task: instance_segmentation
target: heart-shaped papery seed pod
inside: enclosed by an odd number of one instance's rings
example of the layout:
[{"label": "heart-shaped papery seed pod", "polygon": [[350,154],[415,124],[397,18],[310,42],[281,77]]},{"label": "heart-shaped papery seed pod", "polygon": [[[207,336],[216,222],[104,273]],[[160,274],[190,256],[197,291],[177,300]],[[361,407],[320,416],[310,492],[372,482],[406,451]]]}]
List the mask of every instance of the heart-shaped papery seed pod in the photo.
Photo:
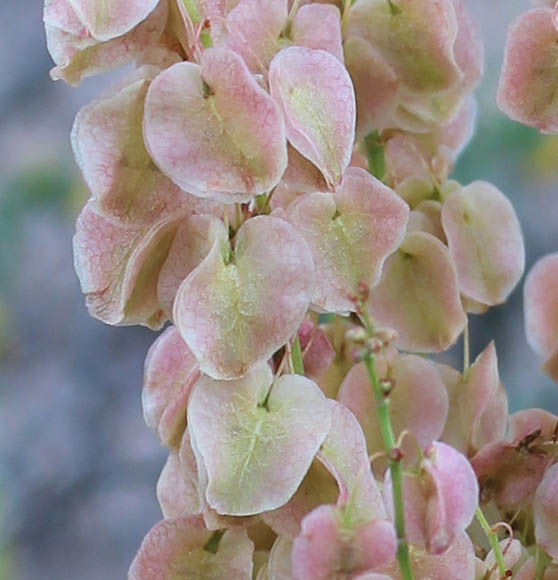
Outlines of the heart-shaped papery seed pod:
[{"label": "heart-shaped papery seed pod", "polygon": [[445,429],[440,439],[470,457],[486,444],[503,439],[506,431],[508,418],[508,407],[506,393],[499,379],[496,349],[492,341],[463,376],[453,368],[443,365],[436,365],[441,377],[448,391],[450,405]]},{"label": "heart-shaped papery seed pod", "polygon": [[94,208],[94,199],[84,207],[78,218],[74,240],[74,264],[89,311],[92,316],[112,325],[125,325],[142,324],[154,329],[159,329],[167,318],[159,303],[157,295],[157,283],[159,274],[171,247],[177,228],[187,216],[182,213],[159,218],[148,225],[129,224],[102,216]]},{"label": "heart-shaped papery seed pod", "polygon": [[311,511],[323,504],[336,504],[343,512],[344,522],[351,527],[358,526],[377,519],[385,519],[385,511],[380,493],[369,466],[369,458],[363,433],[358,421],[346,407],[333,401],[329,401],[332,411],[331,426],[318,454],[318,463],[314,462],[305,479],[291,500],[281,508],[264,514],[263,518],[277,533],[294,537],[299,535],[301,522]]},{"label": "heart-shaped papery seed pod", "polygon": [[404,236],[409,213],[408,205],[389,188],[361,168],[350,167],[345,173],[341,184],[334,193],[314,193],[303,195],[288,207],[288,220],[295,225],[311,247],[316,267],[316,288],[312,302],[319,310],[342,313],[356,310],[355,297],[360,286],[371,287],[378,281],[385,259],[400,246]]},{"label": "heart-shaped papery seed pod", "polygon": [[150,348],[145,361],[144,380],[142,395],[142,402],[144,418],[147,424],[156,434],[162,443],[173,448],[179,446],[186,424],[186,410],[189,396],[192,388],[199,377],[199,369],[196,359],[181,337],[176,327],[171,326],[160,335]]},{"label": "heart-shaped papery seed pod", "polygon": [[237,233],[233,249],[217,240],[208,256],[186,279],[179,288],[174,304],[174,320],[181,335],[198,360],[201,370],[214,378],[229,379],[243,376],[255,363],[267,360],[294,335],[305,317],[314,288],[314,266],[309,248],[295,228],[282,219],[269,216],[260,216],[247,220]]},{"label": "heart-shaped papery seed pod", "polygon": [[455,266],[446,246],[431,234],[420,232],[410,232],[398,250],[386,260],[380,282],[370,293],[369,308],[373,318],[378,324],[395,329],[399,335],[396,344],[400,349],[418,352],[437,352],[444,351],[455,342],[466,324],[466,317],[461,304]]},{"label": "heart-shaped papery seed pod", "polygon": [[359,526],[348,526],[343,518],[343,510],[331,505],[322,505],[303,519],[301,533],[294,541],[292,553],[292,562],[293,576],[295,580],[338,578],[346,580],[389,563],[394,559],[397,545],[394,526],[386,520],[374,520]]},{"label": "heart-shaped papery seed pod", "polygon": [[89,31],[94,38],[104,41],[123,35],[129,31],[142,21],[152,12],[160,0],[105,0],[101,3],[96,0],[69,0],[80,20]]},{"label": "heart-shaped papery seed pod", "polygon": [[179,63],[167,69],[154,79],[146,96],[144,127],[144,135],[147,148],[159,168],[184,190],[194,195],[227,203],[250,201],[255,195],[270,191],[279,181],[287,165],[285,126],[278,106],[252,75],[238,54],[228,49],[212,48],[203,52],[200,65],[190,62]]},{"label": "heart-shaped papery seed pod", "polygon": [[519,222],[511,203],[497,188],[486,182],[476,181],[467,186],[452,192],[442,206],[442,222],[447,239],[450,253],[456,265],[460,290],[466,297],[491,306],[504,302],[523,274],[525,259],[524,243]]},{"label": "heart-shaped papery seed pod", "polygon": [[93,0],[46,0],[44,8],[44,19],[48,50],[57,66],[51,70],[51,77],[56,80],[61,79],[76,86],[83,78],[113,69],[128,63],[137,58],[148,48],[157,44],[164,30],[169,15],[167,0],[156,0],[125,2],[136,6],[130,6],[131,10],[124,13],[118,9],[118,2],[111,0],[111,12],[107,12],[107,18],[95,19],[92,12],[105,5]]},{"label": "heart-shaped papery seed pod", "polygon": [[146,94],[152,80],[161,70],[156,66],[142,66],[96,100],[82,108],[76,117],[72,130],[71,141],[75,157],[94,200],[94,207],[103,215],[117,218],[123,222],[136,225],[149,224],[160,217],[184,210],[199,213],[213,213],[218,210],[215,204],[186,194],[156,167],[145,148],[142,127]]},{"label": "heart-shaped papery seed pod", "polygon": [[281,34],[287,25],[288,17],[288,0],[278,0],[271,2],[264,0],[240,0],[224,19],[227,32],[225,46],[238,53],[252,72],[256,73],[265,74],[272,59],[281,48]]},{"label": "heart-shaped papery seed pod", "polygon": [[[175,518],[196,515],[200,515],[202,511],[198,489],[198,477],[194,455],[192,451],[187,455],[183,451],[190,446],[181,446],[180,451],[175,449],[171,451],[157,482],[156,493],[164,518]],[[187,431],[185,437],[189,437]]]},{"label": "heart-shaped papery seed pod", "polygon": [[461,80],[462,74],[455,60],[454,47],[458,30],[456,14],[452,0],[399,0],[387,2],[383,0],[357,0],[350,9],[345,36],[358,36],[368,41],[383,57],[396,73],[406,90],[418,93],[439,92],[453,87]]},{"label": "heart-shaped papery seed pod", "polygon": [[265,364],[254,368],[244,378],[232,381],[217,381],[203,376],[195,386],[188,408],[188,428],[192,438],[198,464],[202,463],[207,473],[208,482],[205,496],[210,506],[221,514],[240,516],[256,514],[277,508],[284,504],[293,496],[308,470],[330,427],[331,421],[331,408],[317,385],[308,379],[298,375],[287,375],[274,379],[269,366]]},{"label": "heart-shaped papery seed pod", "polygon": [[356,106],[353,86],[349,75],[343,64],[329,52],[296,46],[292,46],[279,52],[271,63],[269,73],[270,93],[280,106],[286,122],[287,136],[292,146],[317,166],[323,174],[328,184],[332,188],[339,184],[342,176],[350,161],[355,132]]},{"label": "heart-shaped papery seed pod", "polygon": [[236,528],[221,532],[213,532],[205,528],[202,517],[190,517],[164,520],[156,524],[145,537],[129,571],[128,580],[165,580],[186,579],[199,577],[201,570],[204,578],[252,580],[252,557],[254,547],[245,530]]},{"label": "heart-shaped papery seed pod", "polygon": [[558,381],[558,327],[556,322],[558,318],[558,254],[550,254],[538,260],[527,276],[524,287],[524,300],[525,328],[528,342],[534,350],[545,358],[543,369],[554,381]]},{"label": "heart-shaped papery seed pod", "polygon": [[538,128],[542,133],[558,133],[558,30],[556,24],[555,12],[550,8],[537,8],[519,16],[514,20],[509,28],[503,66],[499,83],[497,99],[500,109],[513,120]]}]

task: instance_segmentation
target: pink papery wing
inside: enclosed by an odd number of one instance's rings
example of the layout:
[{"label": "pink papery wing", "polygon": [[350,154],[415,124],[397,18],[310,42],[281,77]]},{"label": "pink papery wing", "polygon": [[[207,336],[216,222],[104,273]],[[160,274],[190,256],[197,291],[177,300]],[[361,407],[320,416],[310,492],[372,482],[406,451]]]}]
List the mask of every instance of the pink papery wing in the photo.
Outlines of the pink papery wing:
[{"label": "pink papery wing", "polygon": [[444,202],[442,212],[442,222],[448,241],[449,251],[456,264],[460,289],[463,294],[470,298],[488,305],[495,305],[504,302],[523,274],[525,259],[525,252],[520,225],[511,203],[500,191],[489,183],[478,181],[453,192]]},{"label": "pink papery wing", "polygon": [[81,22],[85,25],[94,38],[101,41],[106,41],[124,35],[146,18],[155,8],[160,0],[104,0],[100,2],[96,0],[69,0]]},{"label": "pink papery wing", "polygon": [[226,46],[241,55],[249,69],[254,72],[266,74],[270,61],[281,48],[280,36],[287,24],[288,14],[288,0],[242,0],[227,14],[225,22],[227,33]]},{"label": "pink papery wing", "polygon": [[426,458],[424,469],[430,476],[435,489],[433,496],[429,499],[427,515],[427,546],[430,553],[440,555],[444,553],[451,545],[456,537],[468,527],[472,520],[478,503],[479,489],[475,473],[466,457],[448,445],[436,441],[425,453]]},{"label": "pink papery wing", "polygon": [[197,485],[197,473],[193,453],[191,459],[194,463],[185,461],[178,450],[173,450],[170,454],[157,482],[156,495],[164,517],[171,518],[183,517],[201,514]]},{"label": "pink papery wing", "polygon": [[331,188],[336,186],[340,181],[344,171],[349,164],[354,140],[356,109],[354,91],[350,77],[342,63],[329,52],[296,46],[281,50],[271,62],[269,73],[270,93],[280,106],[286,121],[288,139],[293,146],[320,169]]},{"label": "pink papery wing", "polygon": [[355,526],[361,525],[372,520],[384,519],[386,515],[380,494],[372,473],[364,435],[361,427],[354,414],[346,407],[339,403],[331,401],[332,413],[332,421],[331,428],[322,445],[319,457],[337,480],[340,492],[337,505],[344,510],[345,523]]},{"label": "pink papery wing", "polygon": [[[97,40],[88,31],[74,12],[74,17],[68,16],[73,9],[67,0],[54,1],[45,5],[44,18],[48,50],[56,65],[51,71],[51,77],[55,80],[62,79],[73,85],[77,85],[83,78],[114,69],[126,64],[141,56],[148,48],[157,44],[163,33],[168,17],[168,5],[165,0],[161,1],[151,13],[148,18],[125,34],[106,41]],[[53,10],[53,5],[63,5]]]},{"label": "pink papery wing", "polygon": [[535,352],[545,357],[545,361],[543,369],[554,381],[558,381],[558,254],[550,254],[538,260],[527,276],[524,287],[524,306],[525,328],[528,342]]},{"label": "pink papery wing", "polygon": [[400,349],[418,352],[437,352],[444,351],[455,342],[465,326],[466,318],[461,303],[455,266],[445,245],[432,235],[421,232],[412,232],[407,235],[399,250],[386,261],[380,282],[371,292],[369,303],[371,313],[376,322],[383,326],[394,328],[398,334],[396,344]]},{"label": "pink papery wing", "polygon": [[399,247],[404,237],[409,212],[408,207],[394,192],[364,170],[351,166],[345,173],[342,183],[334,193],[312,193],[299,198],[289,208],[289,221],[295,225],[311,247],[316,267],[316,289],[312,302],[319,310],[343,313],[356,310],[354,298],[361,283],[370,288],[379,280],[383,264],[386,258]]},{"label": "pink papery wing", "polygon": [[216,48],[204,51],[200,66],[191,62],[179,63],[167,69],[153,81],[147,94],[144,123],[144,135],[147,148],[162,171],[187,192],[226,203],[249,201],[255,195],[270,191],[279,181],[287,165],[287,155],[284,123],[278,107],[250,73],[240,56],[228,49]]},{"label": "pink papery wing", "polygon": [[244,530],[236,529],[227,530],[219,541],[216,553],[205,549],[214,532],[204,528],[202,517],[194,517],[167,519],[156,524],[144,539],[136,556],[130,567],[128,576],[128,580],[192,580],[201,576],[206,580],[252,580],[252,563],[253,545]]},{"label": "pink papery wing", "polygon": [[294,542],[292,553],[293,576],[295,580],[328,580],[332,578],[350,579],[353,574],[358,574],[387,564],[394,559],[396,547],[395,529],[387,520],[373,521],[355,528],[345,526],[342,512],[334,506],[322,505],[303,519],[301,533]]},{"label": "pink papery wing", "polygon": [[192,272],[179,288],[174,305],[174,320],[182,336],[196,357],[203,372],[215,378],[229,379],[243,376],[253,364],[269,358],[294,335],[305,316],[314,287],[314,269],[311,253],[304,240],[290,224],[278,217],[260,216],[249,220],[241,227],[236,236],[233,261],[226,263],[221,245],[217,240],[207,258]]},{"label": "pink papery wing", "polygon": [[195,207],[199,200],[182,192],[174,183],[159,171],[152,161],[144,146],[142,127],[145,98],[150,82],[159,72],[158,67],[144,65],[97,100],[81,109],[77,116],[72,129],[72,145],[75,157],[94,198],[94,204],[101,213],[135,224],[149,224],[162,215]]},{"label": "pink papery wing", "polygon": [[375,130],[381,130],[389,126],[399,100],[399,81],[395,72],[378,52],[363,38],[356,36],[347,38],[344,45],[346,66],[351,76],[355,89],[357,109],[357,123],[356,134],[357,140],[364,138],[371,132]]},{"label": "pink papery wing", "polygon": [[127,224],[104,217],[94,210],[90,200],[78,217],[74,239],[74,264],[89,311],[92,316],[110,325],[125,325],[142,324],[154,329],[160,329],[166,318],[157,298],[157,278],[172,244],[176,230],[185,216],[179,213],[174,217],[161,218],[149,227]]},{"label": "pink papery wing", "polygon": [[344,62],[343,49],[341,31],[340,13],[338,7],[326,4],[308,4],[299,8],[294,18],[291,30],[291,37],[294,44],[308,48],[325,50],[333,55],[342,63]]},{"label": "pink papery wing", "polygon": [[216,241],[225,243],[227,236],[223,222],[217,217],[205,215],[192,215],[183,220],[177,231],[168,255],[160,271],[157,287],[157,293],[159,302],[167,315],[171,317],[174,302],[178,289],[187,276],[206,258]]},{"label": "pink papery wing", "polygon": [[218,381],[202,376],[192,393],[188,410],[188,424],[208,476],[208,485],[205,494],[208,502],[218,513],[239,516],[256,514],[282,506],[293,496],[308,470],[331,425],[331,408],[315,383],[299,375],[284,375],[274,381],[269,366],[257,366],[244,378],[232,381]]},{"label": "pink papery wing", "polygon": [[499,379],[496,349],[492,341],[477,358],[463,377],[455,371],[455,375],[452,373],[453,369],[447,370],[439,366],[440,373],[446,385],[450,399],[450,409],[445,429],[441,439],[466,455],[470,456],[486,444],[504,438],[507,422],[507,400]]},{"label": "pink papery wing", "polygon": [[346,30],[346,36],[359,36],[369,42],[384,58],[394,70],[408,91],[422,93],[443,91],[453,87],[462,79],[462,74],[456,62],[454,48],[458,30],[456,14],[452,0],[394,0],[395,14],[390,10],[390,4],[384,0],[357,0],[350,9]]},{"label": "pink papery wing", "polygon": [[499,83],[497,99],[500,109],[513,120],[537,128],[544,133],[558,133],[558,44],[556,40],[558,31],[553,20],[553,11],[549,8],[538,8],[525,13],[516,18],[509,27],[503,66]]},{"label": "pink papery wing", "polygon": [[162,443],[170,447],[176,447],[180,443],[186,424],[186,409],[191,389],[199,377],[199,368],[193,355],[178,333],[176,327],[171,326],[160,335],[151,347],[146,358],[144,372],[144,380],[142,394],[142,402],[144,418],[147,424],[157,435]]}]

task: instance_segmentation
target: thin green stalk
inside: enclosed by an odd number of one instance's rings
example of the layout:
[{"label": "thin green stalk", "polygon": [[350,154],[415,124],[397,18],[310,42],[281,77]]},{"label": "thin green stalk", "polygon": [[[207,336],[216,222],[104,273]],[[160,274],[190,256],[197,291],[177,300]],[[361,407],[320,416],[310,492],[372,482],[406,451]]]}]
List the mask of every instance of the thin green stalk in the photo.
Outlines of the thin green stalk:
[{"label": "thin green stalk", "polygon": [[497,534],[492,529],[480,507],[477,507],[476,512],[476,517],[489,541],[491,547],[494,553],[497,564],[500,577],[506,578],[506,568],[503,555],[501,551]]},{"label": "thin green stalk", "polygon": [[344,0],[343,3],[343,10],[341,22],[341,29],[344,33],[347,22],[350,7],[352,4],[352,0]]},{"label": "thin green stalk", "polygon": [[378,131],[374,131],[365,137],[364,142],[368,163],[369,171],[378,179],[385,182],[386,174],[386,165],[384,147]]},{"label": "thin green stalk", "polygon": [[288,17],[287,24],[285,28],[285,34],[288,38],[290,35],[291,30],[293,22],[293,21],[298,11],[300,3],[301,0],[294,0],[290,11]]},{"label": "thin green stalk", "polygon": [[295,374],[301,375],[305,376],[302,351],[298,334],[293,342],[291,352],[291,357],[293,369]]},{"label": "thin green stalk", "polygon": [[182,2],[187,12],[187,13],[193,24],[198,24],[201,20],[200,15],[197,9],[196,3],[192,0],[182,0]]},{"label": "thin green stalk", "polygon": [[242,224],[243,219],[242,212],[241,204],[237,203],[235,203],[235,230],[238,230]]},{"label": "thin green stalk", "polygon": [[[393,452],[396,447],[396,442],[390,418],[389,405],[389,399],[382,390],[376,369],[374,355],[370,352],[365,355],[364,360],[370,382],[375,396],[378,419],[386,453],[389,458],[389,466],[392,478],[395,521],[395,528],[398,540],[397,559],[403,580],[414,580],[410,559],[409,550],[405,534],[404,506],[403,501],[403,471],[400,459],[393,457]],[[371,334],[372,328],[368,317],[364,315],[363,320],[368,333]]]}]

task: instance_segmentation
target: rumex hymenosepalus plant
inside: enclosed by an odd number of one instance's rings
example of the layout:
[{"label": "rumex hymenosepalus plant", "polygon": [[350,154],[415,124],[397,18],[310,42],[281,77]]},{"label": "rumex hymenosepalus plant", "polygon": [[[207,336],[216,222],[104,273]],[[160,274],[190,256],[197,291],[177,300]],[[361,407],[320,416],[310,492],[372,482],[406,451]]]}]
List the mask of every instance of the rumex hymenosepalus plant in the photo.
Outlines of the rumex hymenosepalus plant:
[{"label": "rumex hymenosepalus plant", "polygon": [[[283,0],[45,0],[44,16],[49,49],[56,64],[51,76],[75,84],[85,77],[135,61],[134,71],[79,113],[72,132],[73,151],[92,196],[78,217],[74,261],[90,314],[111,325],[143,324],[155,330],[170,322],[147,354],[142,399],[145,421],[170,452],[156,487],[164,518],[146,536],[128,572],[131,580],[323,580],[330,579],[373,580],[549,580],[558,578],[558,418],[538,408],[508,416],[507,398],[499,379],[495,344],[490,343],[471,365],[468,352],[467,316],[504,302],[524,272],[524,245],[518,221],[510,202],[495,186],[479,181],[464,185],[448,179],[456,157],[471,137],[475,116],[473,92],[483,71],[483,48],[462,0],[346,0],[342,2]],[[498,97],[499,107],[513,119],[550,133],[558,131],[558,11],[549,0],[519,17],[510,27]],[[544,371],[558,380],[558,253],[540,259],[525,283],[526,334],[529,342],[544,358]],[[462,372],[414,353],[439,353],[451,347],[464,332],[464,367]]]}]

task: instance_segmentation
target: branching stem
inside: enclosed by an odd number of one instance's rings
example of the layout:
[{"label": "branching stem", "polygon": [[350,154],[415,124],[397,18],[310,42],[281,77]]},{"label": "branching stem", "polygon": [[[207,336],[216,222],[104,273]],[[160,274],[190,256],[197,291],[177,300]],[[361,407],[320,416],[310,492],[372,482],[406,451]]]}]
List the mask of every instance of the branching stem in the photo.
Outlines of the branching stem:
[{"label": "branching stem", "polygon": [[[396,455],[397,446],[390,417],[390,401],[382,389],[375,365],[375,358],[373,352],[367,352],[365,356],[364,361],[371,386],[375,397],[378,420],[385,450],[389,459],[389,467],[392,479],[395,522],[395,528],[397,536],[397,559],[403,580],[414,580],[410,559],[409,548],[406,540],[405,531],[403,492],[403,472],[401,458]],[[364,309],[361,318],[369,337],[373,338],[374,330],[370,320]]]}]

